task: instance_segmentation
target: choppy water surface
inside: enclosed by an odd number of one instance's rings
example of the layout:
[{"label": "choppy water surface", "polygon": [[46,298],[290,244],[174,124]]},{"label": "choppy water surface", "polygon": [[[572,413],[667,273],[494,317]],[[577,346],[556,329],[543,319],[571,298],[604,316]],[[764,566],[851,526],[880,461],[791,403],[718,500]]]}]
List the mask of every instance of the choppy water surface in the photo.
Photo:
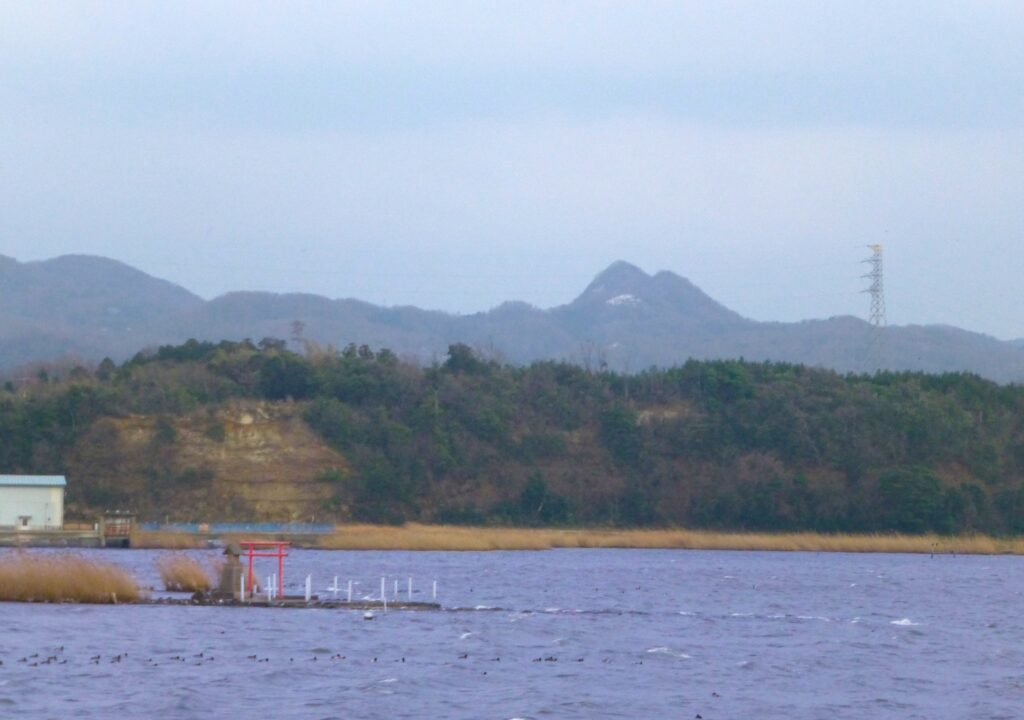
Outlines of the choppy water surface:
[{"label": "choppy water surface", "polygon": [[[343,588],[354,577],[358,596],[378,593],[381,575],[403,579],[414,576],[415,599],[429,599],[431,582],[437,578],[443,612],[380,612],[372,622],[355,611],[153,606],[0,605],[0,718],[203,718],[207,717],[326,718],[790,718],[1017,718],[1024,715],[1023,560],[1019,558],[618,550],[566,550],[512,553],[297,552],[288,560],[288,591],[297,593],[307,572],[321,595],[336,574]],[[92,551],[104,559],[128,566],[145,585],[158,585],[153,551]]]}]

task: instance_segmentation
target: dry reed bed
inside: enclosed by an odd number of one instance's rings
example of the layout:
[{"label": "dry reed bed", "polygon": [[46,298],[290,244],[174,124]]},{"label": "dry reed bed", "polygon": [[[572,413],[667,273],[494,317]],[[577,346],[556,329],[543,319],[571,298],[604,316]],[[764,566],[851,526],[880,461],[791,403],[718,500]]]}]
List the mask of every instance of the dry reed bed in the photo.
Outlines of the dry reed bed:
[{"label": "dry reed bed", "polygon": [[624,548],[847,552],[878,553],[1024,554],[1024,539],[999,539],[986,536],[954,536],[886,534],[752,533],[699,531],[678,529],[660,530],[624,530],[594,529],[588,530],[493,528],[408,524],[403,526],[339,525],[333,534],[319,537],[317,546],[327,549],[404,550],[539,550],[555,548]]},{"label": "dry reed bed", "polygon": [[156,565],[166,590],[171,591],[187,592],[206,591],[211,588],[211,581],[202,565],[194,559],[181,554],[175,554],[157,558]]},{"label": "dry reed bed", "polygon": [[127,571],[112,564],[88,559],[72,554],[42,554],[15,551],[0,555],[0,601],[95,603],[101,604],[135,602],[140,599],[139,587]]},{"label": "dry reed bed", "polygon": [[[453,550],[476,551],[501,550],[542,550],[556,548],[629,548],[894,553],[1019,554],[1024,554],[1024,538],[996,538],[980,535],[960,536],[878,534],[764,533],[722,532],[679,529],[647,530],[516,528],[427,525],[410,523],[402,526],[386,526],[363,524],[338,525],[334,533],[308,539],[313,546],[326,549],[365,550]],[[162,532],[135,532],[132,537],[132,547],[175,549],[203,548],[207,546],[207,538],[201,535]],[[221,539],[228,542],[239,538],[226,536]],[[245,539],[260,537],[252,534]]]},{"label": "dry reed bed", "polygon": [[133,530],[130,536],[130,547],[138,549],[171,549],[175,550],[200,549],[207,547],[207,536],[192,533],[169,531],[149,531]]}]

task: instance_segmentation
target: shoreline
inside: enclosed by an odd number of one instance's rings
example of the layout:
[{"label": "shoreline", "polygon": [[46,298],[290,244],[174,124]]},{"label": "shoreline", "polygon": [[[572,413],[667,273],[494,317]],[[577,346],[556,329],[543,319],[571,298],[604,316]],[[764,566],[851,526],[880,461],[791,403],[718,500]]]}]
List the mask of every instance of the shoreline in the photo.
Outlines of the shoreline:
[{"label": "shoreline", "polygon": [[[399,526],[358,524],[337,526],[333,533],[287,537],[256,533],[244,535],[246,539],[270,538],[291,540],[294,546],[314,549],[349,550],[444,551],[508,551],[571,548],[676,549],[750,551],[1010,555],[1024,555],[1024,537],[999,538],[983,535],[830,534],[809,532],[773,533],[724,532],[680,529],[576,529],[480,527],[409,524]],[[193,533],[137,530],[132,533],[131,547],[159,549],[197,549],[239,540],[243,536],[233,535],[213,536]]]}]

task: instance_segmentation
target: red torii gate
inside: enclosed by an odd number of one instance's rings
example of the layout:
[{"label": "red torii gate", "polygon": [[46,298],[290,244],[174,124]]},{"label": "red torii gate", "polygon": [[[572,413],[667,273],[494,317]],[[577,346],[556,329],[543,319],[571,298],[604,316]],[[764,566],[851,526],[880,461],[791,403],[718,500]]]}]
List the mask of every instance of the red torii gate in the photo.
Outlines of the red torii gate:
[{"label": "red torii gate", "polygon": [[277,558],[278,562],[278,588],[280,596],[284,597],[283,568],[283,559],[288,556],[291,542],[287,541],[240,541],[239,545],[243,548],[244,555],[248,558],[247,587],[250,594],[252,593],[254,576],[253,571],[254,559],[258,557]]}]

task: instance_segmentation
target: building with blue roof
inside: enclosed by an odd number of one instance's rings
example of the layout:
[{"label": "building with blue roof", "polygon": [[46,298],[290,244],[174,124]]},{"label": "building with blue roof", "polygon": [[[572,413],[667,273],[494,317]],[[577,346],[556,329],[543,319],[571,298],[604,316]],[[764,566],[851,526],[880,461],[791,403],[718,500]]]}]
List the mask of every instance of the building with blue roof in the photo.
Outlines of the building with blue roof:
[{"label": "building with blue roof", "polygon": [[10,475],[0,475],[0,529],[12,529],[28,531],[37,530],[60,530],[63,526],[64,497],[66,482],[65,476]]}]

